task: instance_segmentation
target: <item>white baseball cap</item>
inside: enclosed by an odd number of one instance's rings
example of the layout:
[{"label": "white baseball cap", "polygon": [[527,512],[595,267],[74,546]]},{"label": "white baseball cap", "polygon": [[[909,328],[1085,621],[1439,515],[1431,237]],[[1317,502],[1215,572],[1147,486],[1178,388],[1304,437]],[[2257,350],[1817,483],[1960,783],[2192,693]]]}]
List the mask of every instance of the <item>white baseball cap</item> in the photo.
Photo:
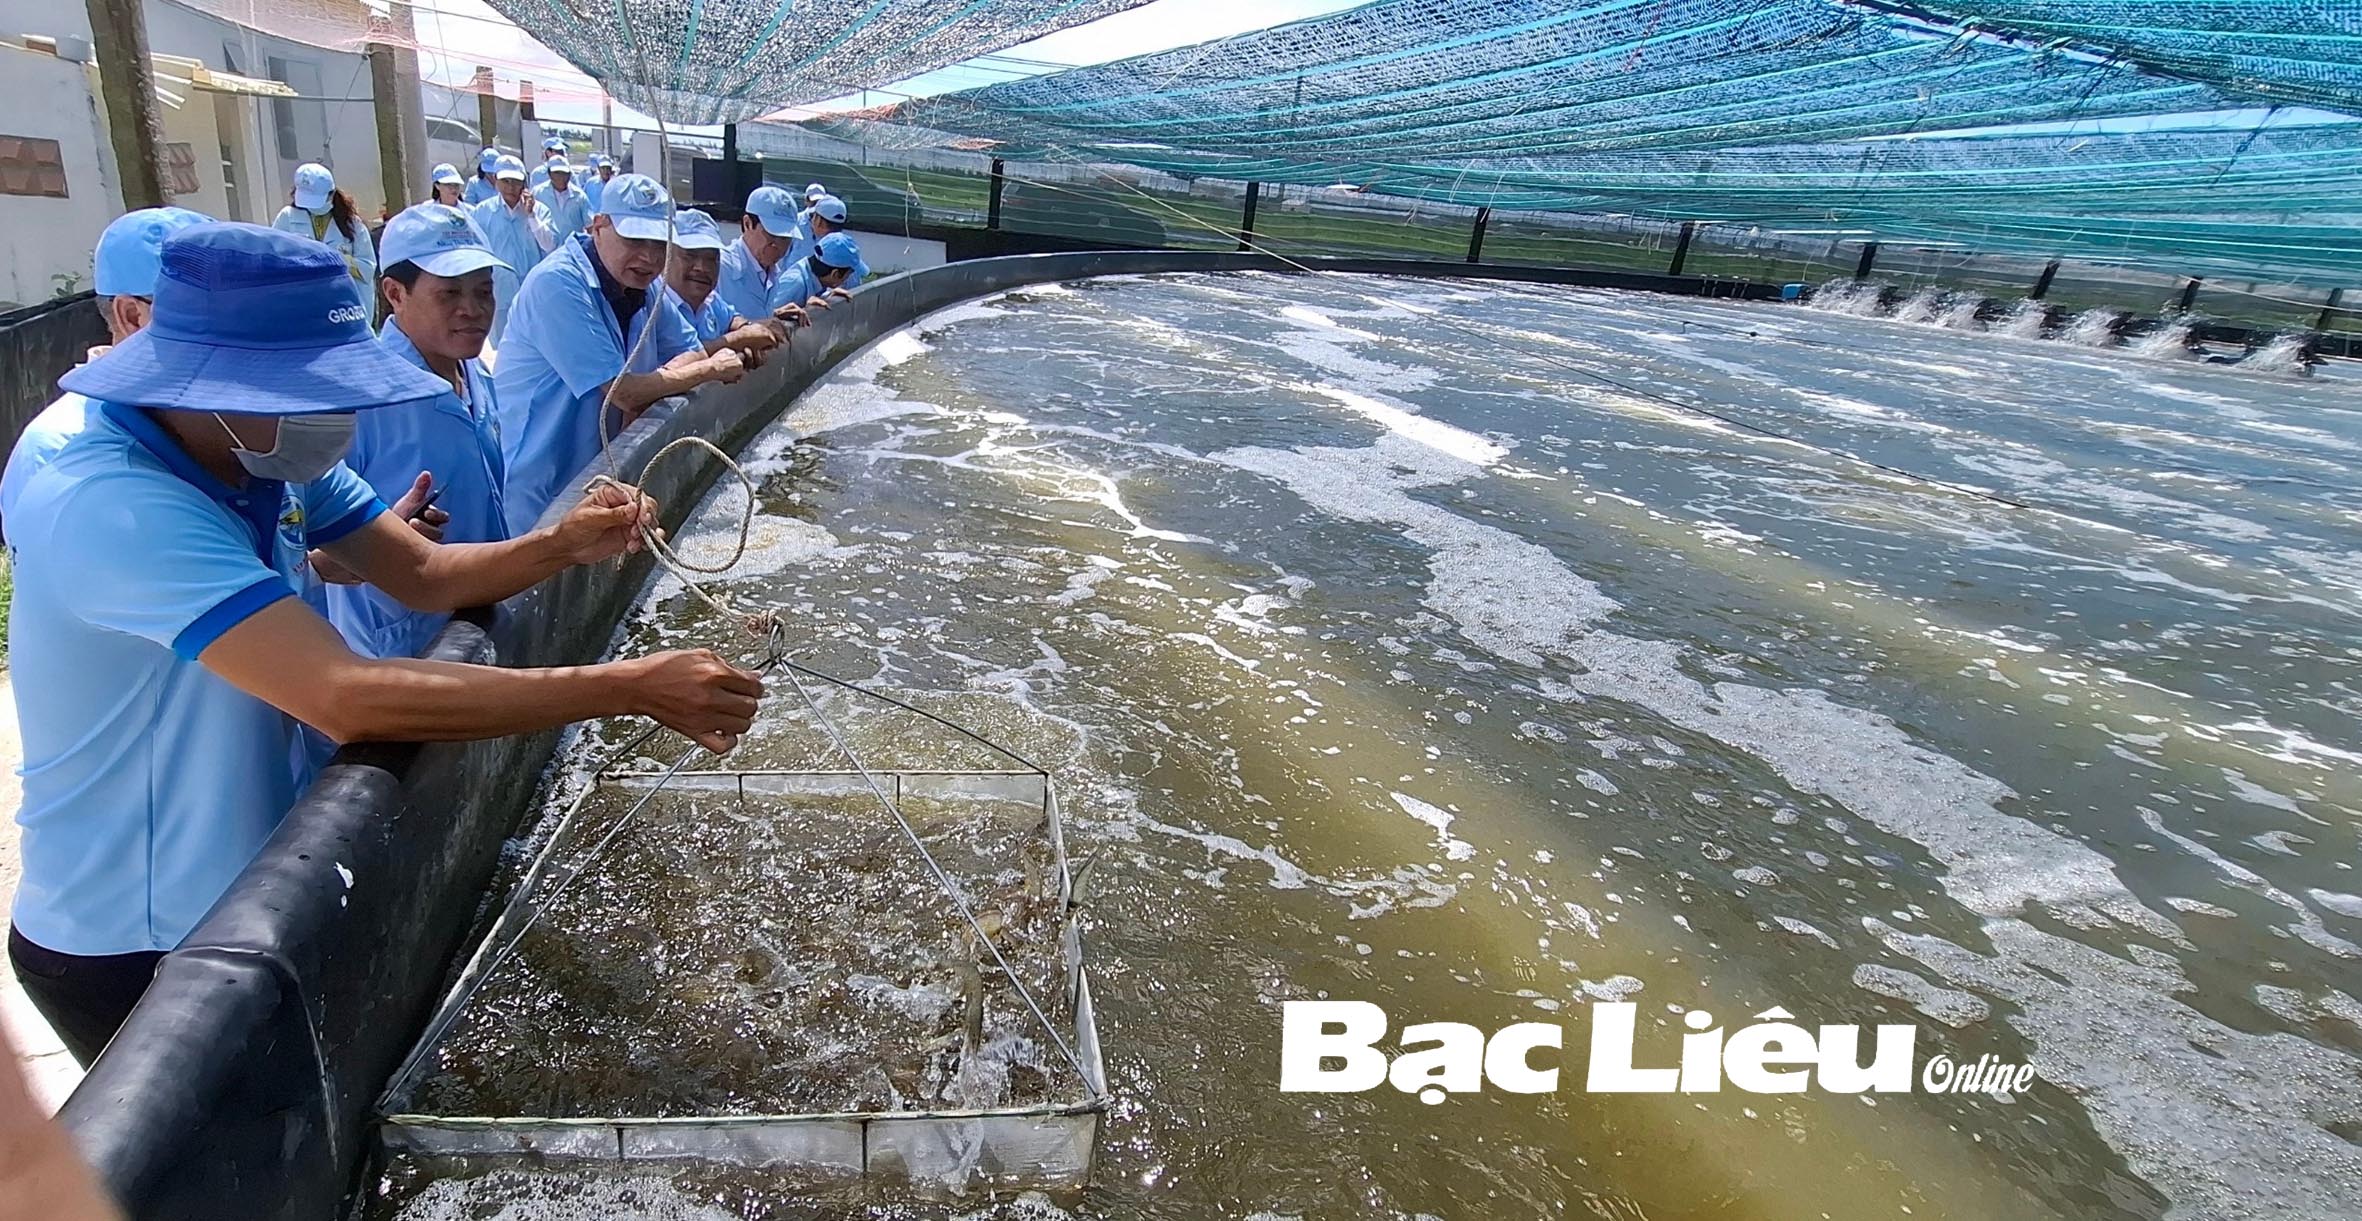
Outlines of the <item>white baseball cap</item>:
[{"label": "white baseball cap", "polygon": [[380,244],[381,265],[389,267],[406,261],[437,277],[453,278],[484,268],[509,269],[509,265],[484,245],[484,238],[462,210],[438,203],[423,203],[404,210],[385,224]]},{"label": "white baseball cap", "polygon": [[294,173],[294,205],[309,212],[318,212],[328,207],[335,184],[332,172],[325,166],[318,163],[304,163]]}]

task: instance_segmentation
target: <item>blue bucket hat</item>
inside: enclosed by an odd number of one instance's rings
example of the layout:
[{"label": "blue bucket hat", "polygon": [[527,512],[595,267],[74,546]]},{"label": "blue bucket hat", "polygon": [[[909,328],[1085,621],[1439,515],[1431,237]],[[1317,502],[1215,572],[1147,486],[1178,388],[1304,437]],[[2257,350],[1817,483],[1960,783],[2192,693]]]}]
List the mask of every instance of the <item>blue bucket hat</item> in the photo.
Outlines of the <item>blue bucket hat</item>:
[{"label": "blue bucket hat", "polygon": [[842,233],[832,233],[818,240],[813,257],[823,264],[833,268],[851,269],[861,261],[857,246],[849,235]]},{"label": "blue bucket hat", "polygon": [[673,244],[685,250],[723,250],[726,245],[716,220],[704,211],[695,209],[682,209],[674,214]]},{"label": "blue bucket hat", "polygon": [[406,261],[437,277],[454,278],[485,268],[512,269],[486,246],[482,236],[463,211],[448,205],[427,202],[406,209],[385,224],[379,247],[381,264],[388,269]]},{"label": "blue bucket hat", "polygon": [[212,222],[212,218],[191,210],[169,206],[134,210],[110,223],[100,236],[94,255],[94,292],[101,296],[128,295],[138,297],[153,297],[160,270],[162,245],[171,235],[189,227]]},{"label": "blue bucket hat", "polygon": [[764,230],[774,237],[794,237],[799,230],[798,217],[799,208],[795,197],[781,187],[767,185],[758,188],[749,195],[745,209],[746,213],[756,217]]},{"label": "blue bucket hat", "polygon": [[449,392],[449,385],[375,341],[342,255],[311,239],[248,223],[210,223],[185,229],[164,242],[151,325],[59,380],[61,388],[95,399],[133,406],[267,416],[335,413],[429,401]]},{"label": "blue bucket hat", "polygon": [[596,215],[608,217],[619,235],[627,239],[664,241],[667,237],[670,220],[673,214],[673,202],[668,192],[651,178],[637,173],[617,176],[605,183]]}]

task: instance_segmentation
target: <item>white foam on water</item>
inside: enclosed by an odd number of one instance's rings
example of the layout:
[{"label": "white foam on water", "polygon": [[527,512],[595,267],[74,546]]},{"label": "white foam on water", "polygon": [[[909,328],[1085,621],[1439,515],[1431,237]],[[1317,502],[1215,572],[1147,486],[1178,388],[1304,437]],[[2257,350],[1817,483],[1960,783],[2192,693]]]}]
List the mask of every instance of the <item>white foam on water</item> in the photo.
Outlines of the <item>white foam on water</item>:
[{"label": "white foam on water", "polygon": [[444,1178],[431,1183],[396,1213],[397,1221],[697,1221],[738,1221],[738,1214],[688,1194],[672,1181],[656,1175],[612,1175],[589,1171],[547,1173],[499,1170],[474,1178]]},{"label": "white foam on water", "polygon": [[1343,325],[1326,315],[1306,307],[1290,305],[1279,312],[1281,317],[1318,329],[1334,332],[1344,338],[1362,341],[1377,341],[1381,337],[1371,332]]},{"label": "white foam on water", "polygon": [[1475,854],[1473,846],[1450,835],[1449,830],[1455,816],[1429,803],[1400,792],[1391,792],[1390,796],[1403,811],[1434,830],[1447,858],[1454,861],[1468,860]]},{"label": "white foam on water", "polygon": [[1862,964],[1855,968],[1852,978],[1855,985],[1868,991],[1910,1004],[1914,1009],[1951,1027],[1960,1028],[1986,1020],[1990,1015],[1990,1006],[1983,1000],[1970,993],[1943,987],[1909,971],[1879,964]]},{"label": "white foam on water", "polygon": [[1450,457],[1481,467],[1491,467],[1507,455],[1507,448],[1486,438],[1419,414],[1415,408],[1398,400],[1389,400],[1330,385],[1312,385],[1303,388],[1337,402],[1358,414],[1380,424],[1396,434],[1439,451]]},{"label": "white foam on water", "polygon": [[2154,831],[2210,865],[2240,888],[2256,893],[2296,914],[2296,920],[2289,932],[2304,942],[2340,958],[2362,958],[2362,947],[2328,931],[2318,915],[2295,896],[2281,889],[2260,874],[2224,857],[2199,840],[2173,832],[2157,812],[2146,807],[2136,807],[2143,821]]},{"label": "white foam on water", "polygon": [[2322,908],[2340,916],[2352,919],[2362,920],[2362,896],[2323,890],[2316,887],[2307,891],[2308,896]]},{"label": "white foam on water", "polygon": [[[736,563],[717,573],[697,573],[700,584],[740,582],[849,554],[832,532],[812,522],[758,512],[748,525],[746,550]],[[744,507],[744,492],[734,481],[724,480],[684,525],[674,540],[677,553],[690,564],[712,565],[729,558]],[[642,599],[645,605],[686,592],[679,578],[667,570],[658,569]]]}]

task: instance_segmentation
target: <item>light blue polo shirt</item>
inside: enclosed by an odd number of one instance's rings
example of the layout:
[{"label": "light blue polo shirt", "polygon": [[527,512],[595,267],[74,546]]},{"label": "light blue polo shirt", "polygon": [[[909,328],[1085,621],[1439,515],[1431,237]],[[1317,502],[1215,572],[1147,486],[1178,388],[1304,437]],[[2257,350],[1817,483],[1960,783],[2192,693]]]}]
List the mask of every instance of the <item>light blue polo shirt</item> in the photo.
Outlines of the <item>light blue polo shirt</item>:
[{"label": "light blue polo shirt", "polygon": [[463,192],[462,199],[463,205],[470,206],[491,198],[496,198],[498,194],[495,182],[478,173],[469,179]]},{"label": "light blue polo shirt", "polygon": [[[667,284],[662,289],[669,303],[686,317],[702,342],[709,343],[726,335],[740,315],[723,298],[718,289],[710,292],[702,306],[692,310],[684,299]],[[0,509],[0,521],[4,521],[4,509]]]},{"label": "light blue polo shirt", "polygon": [[778,307],[785,304],[801,304],[806,297],[795,294],[787,273],[795,264],[784,255],[777,267],[768,273],[747,249],[743,237],[732,240],[722,251],[715,295],[724,299],[739,316],[760,321],[770,319]]},{"label": "light blue polo shirt", "polygon": [[527,193],[521,201],[523,208],[512,208],[497,195],[470,208],[469,215],[488,248],[509,267],[494,269],[495,302],[496,312],[489,340],[496,346],[503,342],[507,323],[524,276],[547,256],[535,228],[536,222],[546,230],[551,220],[548,209]]},{"label": "light blue polo shirt", "polygon": [[83,395],[67,392],[43,408],[24,428],[11,451],[4,471],[0,471],[0,531],[17,517],[17,501],[24,486],[37,471],[45,467],[72,436],[82,431],[94,404]]},{"label": "light blue polo shirt", "polygon": [[[627,336],[602,294],[587,235],[579,235],[558,248],[527,275],[517,297],[494,374],[508,471],[504,495],[510,535],[527,534],[553,499],[600,453],[599,412],[607,384],[622,373],[651,373],[682,353],[702,349],[696,330],[658,281],[632,319]],[[645,326],[657,328],[627,369],[625,359]]]},{"label": "light blue polo shirt", "polygon": [[[493,379],[476,360],[461,363],[466,396],[447,392],[430,403],[360,412],[347,462],[382,498],[391,502],[407,492],[421,471],[430,472],[439,495],[435,506],[450,515],[443,529],[445,543],[491,543],[508,537],[502,494],[505,469]],[[417,656],[450,617],[448,613],[414,610],[372,585],[331,585],[327,589],[328,616],[356,652],[372,658]],[[379,343],[422,369],[429,367],[394,319],[389,319],[379,334]]]},{"label": "light blue polo shirt", "polygon": [[12,917],[24,936],[47,949],[82,956],[173,949],[217,901],[289,809],[299,791],[297,722],[211,673],[195,660],[214,640],[262,609],[292,595],[309,548],[332,543],[367,524],[386,507],[357,475],[342,465],[306,486],[259,479],[232,489],[196,465],[150,417],[135,409],[101,403],[86,423],[22,489],[12,533],[16,564],[8,654],[23,741],[22,878]]},{"label": "light blue polo shirt", "polygon": [[587,230],[592,206],[587,195],[579,185],[573,185],[563,193],[558,192],[546,179],[532,190],[533,197],[548,211],[552,230],[560,241]]}]

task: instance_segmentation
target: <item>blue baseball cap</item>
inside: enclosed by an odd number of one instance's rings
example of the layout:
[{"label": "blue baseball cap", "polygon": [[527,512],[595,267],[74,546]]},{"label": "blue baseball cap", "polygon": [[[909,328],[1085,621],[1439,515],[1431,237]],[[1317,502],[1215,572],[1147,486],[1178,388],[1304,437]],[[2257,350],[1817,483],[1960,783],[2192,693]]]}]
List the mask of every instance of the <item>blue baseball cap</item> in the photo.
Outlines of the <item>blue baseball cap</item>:
[{"label": "blue baseball cap", "polygon": [[408,208],[385,224],[379,246],[382,267],[390,268],[402,262],[411,262],[430,275],[452,279],[485,268],[511,269],[509,265],[485,246],[483,237],[463,211],[440,203],[425,203]]},{"label": "blue baseball cap", "polygon": [[844,224],[847,217],[847,208],[840,198],[831,195],[824,195],[811,205],[812,212],[834,224]]},{"label": "blue baseball cap", "polygon": [[520,158],[510,155],[502,155],[497,158],[495,169],[495,179],[507,179],[512,178],[519,181],[525,181],[528,176]]},{"label": "blue baseball cap", "polygon": [[61,388],[96,399],[133,406],[267,416],[322,414],[426,402],[449,392],[449,384],[377,343],[342,255],[315,240],[253,224],[217,222],[190,227],[165,240],[151,325],[60,379]]},{"label": "blue baseball cap", "polygon": [[332,172],[325,166],[318,163],[305,163],[297,168],[293,177],[295,206],[309,212],[318,212],[328,207],[331,193],[335,190],[335,181]]},{"label": "blue baseball cap", "polygon": [[448,163],[438,163],[431,170],[430,177],[433,184],[464,185],[464,180],[454,164]]},{"label": "blue baseball cap", "polygon": [[748,198],[745,209],[747,214],[755,216],[765,231],[775,237],[794,237],[800,229],[797,218],[799,209],[796,199],[783,188],[767,185],[757,188]]},{"label": "blue baseball cap", "polygon": [[607,216],[620,236],[635,240],[666,240],[673,211],[673,202],[668,192],[653,179],[641,174],[625,174],[609,180],[602,190],[597,215]]},{"label": "blue baseball cap", "polygon": [[704,211],[695,209],[682,209],[674,215],[673,244],[685,250],[723,250],[726,244],[716,221]]},{"label": "blue baseball cap", "polygon": [[496,148],[488,146],[482,149],[477,160],[478,172],[487,174],[492,173],[496,168],[501,155]]},{"label": "blue baseball cap", "polygon": [[562,151],[566,146],[565,142],[561,137],[549,136],[542,141],[541,146],[544,151]]},{"label": "blue baseball cap", "polygon": [[570,162],[564,156],[545,163],[544,169],[546,173],[553,175],[563,173],[571,175],[574,171]]},{"label": "blue baseball cap", "polygon": [[804,194],[807,203],[815,202],[822,197],[827,195],[828,191],[822,183],[815,182],[808,184]]},{"label": "blue baseball cap", "polygon": [[195,225],[211,223],[212,217],[187,209],[169,206],[131,211],[110,223],[100,236],[94,254],[94,291],[101,296],[125,295],[148,298],[154,294],[160,270],[160,251],[165,240],[173,234]]},{"label": "blue baseball cap", "polygon": [[849,269],[861,262],[857,246],[849,235],[842,233],[832,233],[818,240],[813,257],[829,267]]}]

